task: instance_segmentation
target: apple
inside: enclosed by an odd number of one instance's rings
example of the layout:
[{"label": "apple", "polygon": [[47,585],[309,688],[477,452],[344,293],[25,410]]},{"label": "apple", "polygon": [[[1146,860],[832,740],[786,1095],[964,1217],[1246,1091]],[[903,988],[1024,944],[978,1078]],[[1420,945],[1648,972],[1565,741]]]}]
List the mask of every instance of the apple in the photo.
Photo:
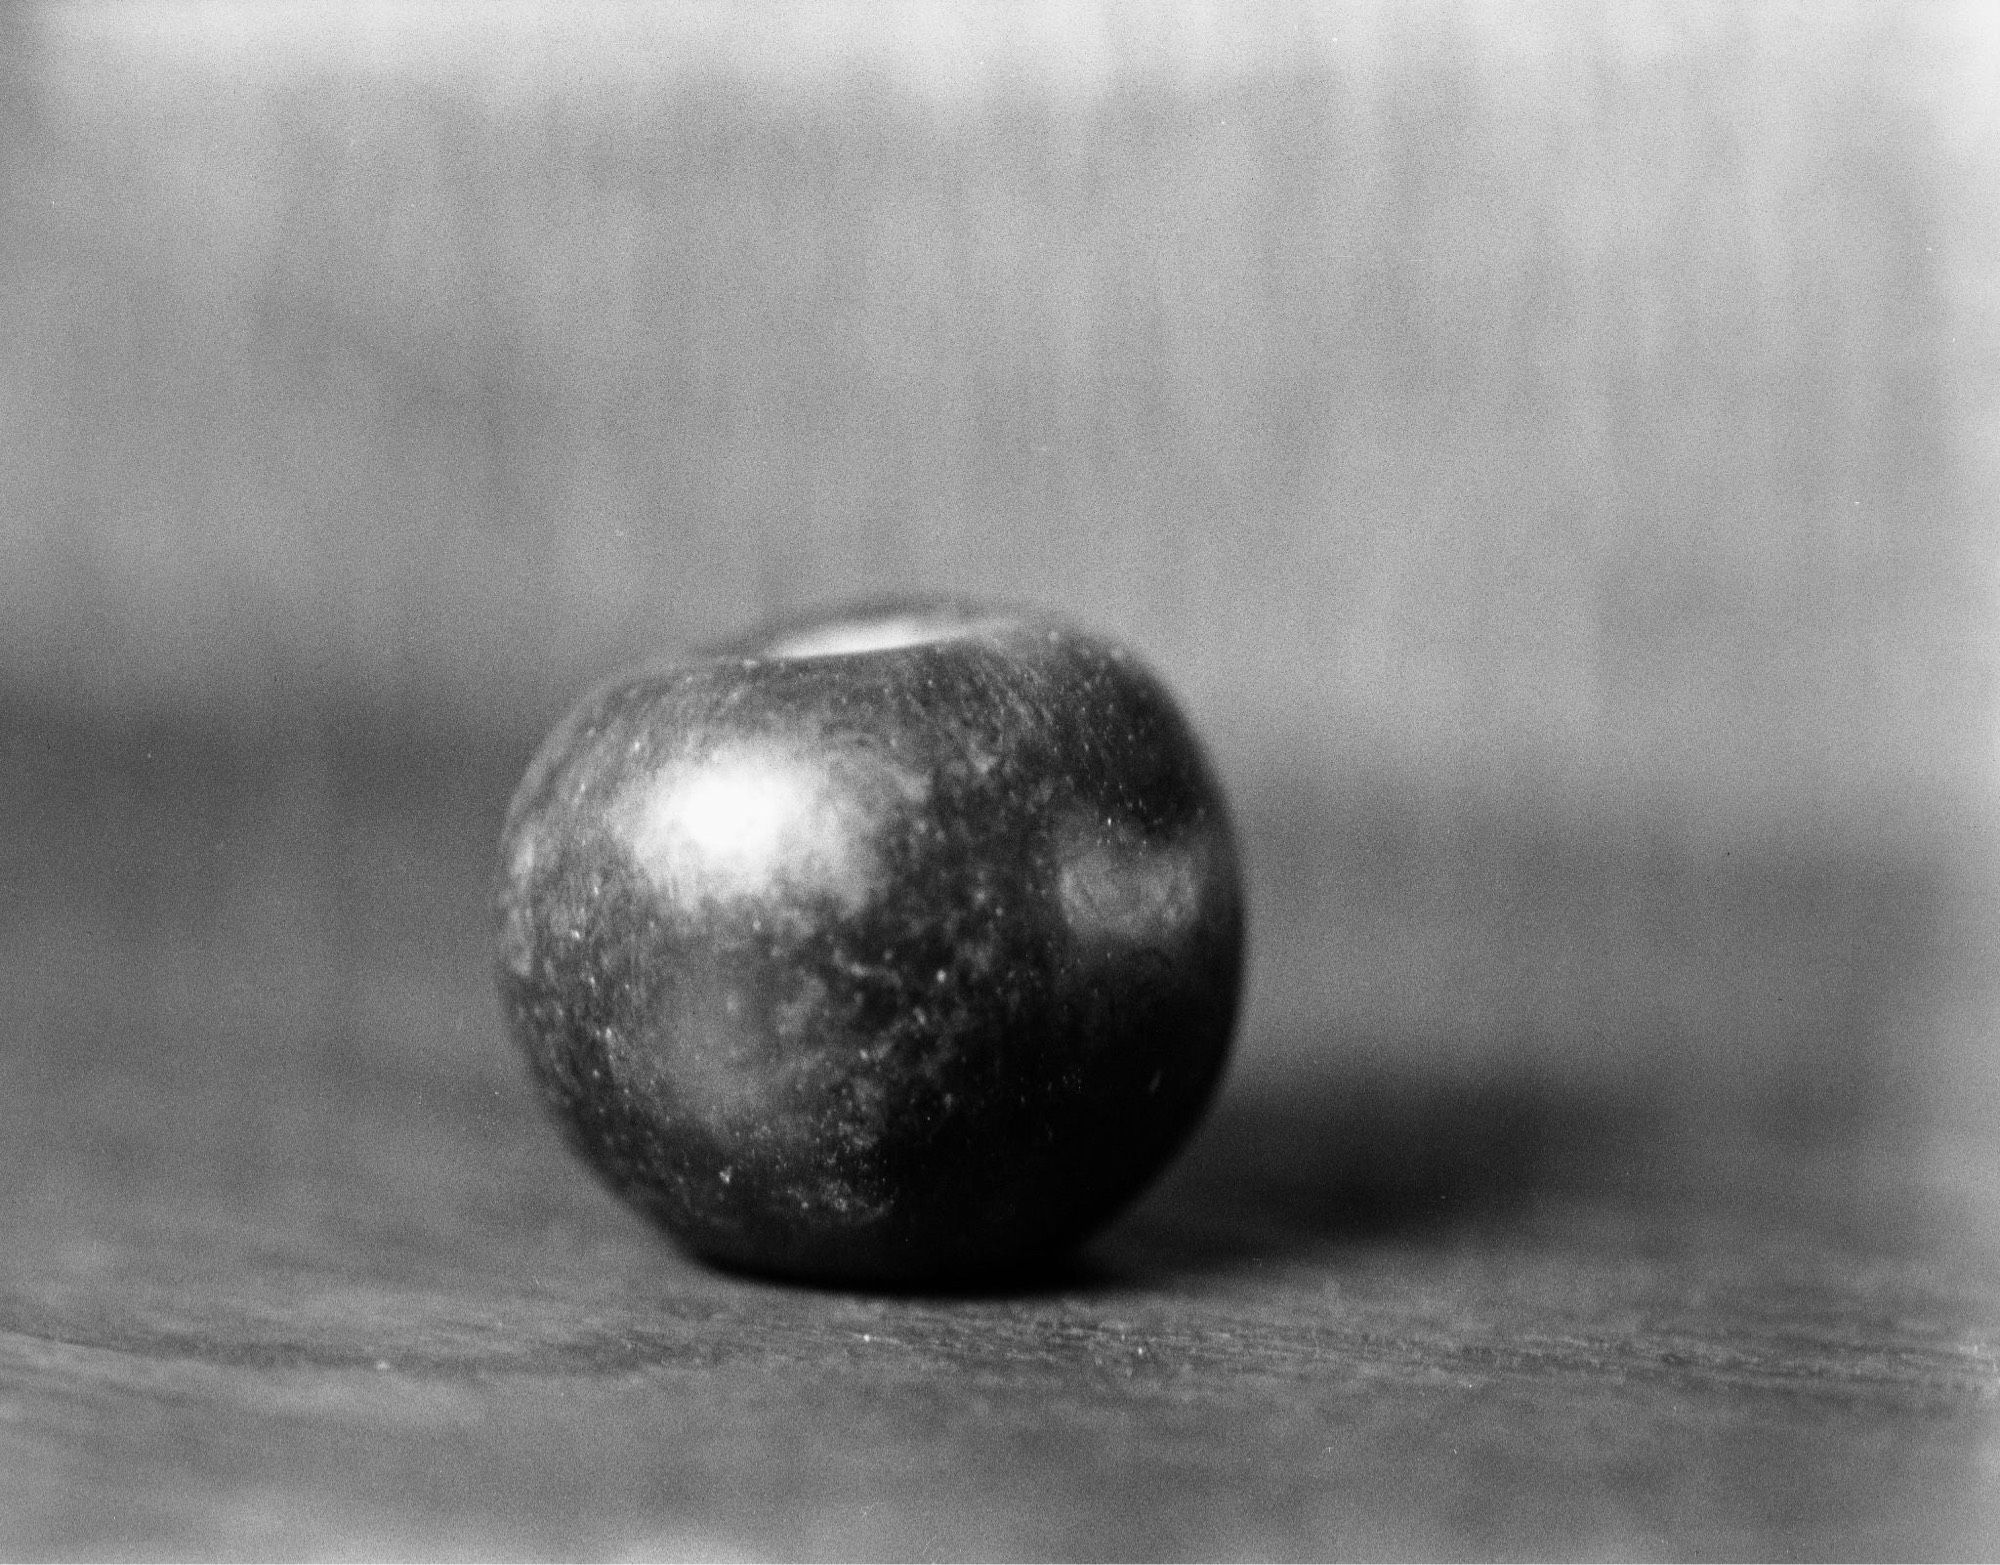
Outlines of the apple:
[{"label": "apple", "polygon": [[1245,934],[1238,862],[1225,803],[1201,746],[1162,684],[1125,650],[1048,616],[933,601],[857,611],[790,626],[707,654],[628,670],[584,699],[538,751],[507,811],[496,900],[502,1006],[547,1105],[577,1151],[608,1184],[699,1255],[731,1267],[820,1281],[899,1286],[1000,1280],[1055,1258],[1104,1223],[1147,1184],[1189,1134],[1222,1075],[1237,1009]]}]

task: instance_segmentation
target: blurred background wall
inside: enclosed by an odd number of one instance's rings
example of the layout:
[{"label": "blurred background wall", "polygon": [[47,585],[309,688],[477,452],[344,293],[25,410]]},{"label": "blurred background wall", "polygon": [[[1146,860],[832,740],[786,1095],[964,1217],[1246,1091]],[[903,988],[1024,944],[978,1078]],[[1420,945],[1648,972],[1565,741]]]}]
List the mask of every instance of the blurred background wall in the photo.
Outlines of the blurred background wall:
[{"label": "blurred background wall", "polygon": [[[117,968],[117,940],[203,949],[211,966],[151,962],[145,1005],[208,1006],[279,927],[294,965],[386,918],[415,919],[399,969],[322,974],[320,992],[439,1022],[400,1033],[413,1047],[500,1048],[483,996],[483,846],[534,738],[580,688],[620,662],[843,595],[939,589],[1045,602],[1132,639],[1189,698],[1237,794],[1255,886],[1259,952],[1242,1068],[1443,1082],[1515,1074],[1650,1106],[1679,1128],[1918,1124],[1990,1135],[2000,1100],[1986,1013],[1996,490],[1996,27],[1978,6],[1628,4],[1535,0],[1339,5],[583,4],[23,4],[0,11],[0,693],[9,715],[15,876],[41,908],[10,925],[16,987]],[[451,829],[342,835],[343,800],[374,787],[386,821],[450,797]],[[21,844],[60,831],[100,845],[81,859]]]}]

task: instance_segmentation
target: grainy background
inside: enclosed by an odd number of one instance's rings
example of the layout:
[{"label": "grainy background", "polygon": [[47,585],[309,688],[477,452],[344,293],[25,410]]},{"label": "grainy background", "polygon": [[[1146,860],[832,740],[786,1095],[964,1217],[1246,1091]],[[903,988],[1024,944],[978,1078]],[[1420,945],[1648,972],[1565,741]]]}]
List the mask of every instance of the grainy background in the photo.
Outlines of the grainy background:
[{"label": "grainy background", "polygon": [[[1242,1165],[1391,1219],[1443,1190],[1724,1186],[1751,1167],[1792,1201],[1858,1210],[1916,1183],[1936,1233],[1992,1233],[2000,1219],[2000,1061],[1992,1042],[1995,541],[2000,502],[2000,34],[1978,5],[1485,2],[1446,5],[14,5],[0,10],[0,832],[5,1171],[18,1193],[16,1321],[46,1321],[221,1211],[269,1234],[356,1202],[417,1227],[475,1198],[488,1141],[533,1135],[486,984],[484,877],[501,807],[537,736],[581,687],[622,661],[845,595],[939,589],[1045,602],[1131,639],[1188,698],[1236,797],[1252,879],[1256,959],[1233,1096]],[[1055,1533],[1050,1548],[1314,1552],[1312,1542],[1591,1552],[1584,1532],[1310,1530]],[[208,1550],[200,1518],[67,1533],[61,1464],[17,1533],[26,1552]],[[237,1548],[442,1547],[392,1508],[355,1533],[332,1518],[231,1535]],[[753,1534],[758,1548],[923,1548],[895,1529]],[[471,1546],[562,1549],[562,1537],[463,1526]],[[1782,1516],[1718,1545],[1785,1552]],[[957,1535],[960,1550],[1042,1537],[1004,1530]]]}]

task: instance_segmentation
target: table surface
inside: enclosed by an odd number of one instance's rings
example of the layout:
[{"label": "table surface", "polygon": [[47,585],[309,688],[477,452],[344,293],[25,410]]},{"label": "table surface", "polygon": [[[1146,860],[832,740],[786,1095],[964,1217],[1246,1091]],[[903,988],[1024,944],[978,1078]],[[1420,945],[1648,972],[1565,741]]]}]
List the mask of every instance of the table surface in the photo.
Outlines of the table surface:
[{"label": "table surface", "polygon": [[1004,1295],[888,1296],[777,1285],[695,1265],[607,1197],[555,1142],[498,1035],[486,979],[482,901],[499,763],[393,782],[393,765],[349,776],[323,751],[249,766],[204,740],[15,724],[1,795],[17,813],[5,868],[24,892],[0,934],[12,1030],[0,1100],[0,1556],[1141,1557],[1988,1557],[2000,1542],[2000,1263],[1991,1231],[1910,1178],[1899,1150],[1844,1141],[1669,1160],[1634,1131],[1488,1080],[1420,1091],[1321,1079],[1298,1064],[1239,1075],[1185,1159],[1072,1268]]}]

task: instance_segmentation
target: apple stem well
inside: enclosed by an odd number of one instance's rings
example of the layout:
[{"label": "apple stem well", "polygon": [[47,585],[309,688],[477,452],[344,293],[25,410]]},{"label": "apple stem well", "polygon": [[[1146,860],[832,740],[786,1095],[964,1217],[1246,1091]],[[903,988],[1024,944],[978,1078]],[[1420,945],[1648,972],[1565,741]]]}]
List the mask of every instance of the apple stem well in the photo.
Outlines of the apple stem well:
[{"label": "apple stem well", "polygon": [[870,616],[818,624],[778,634],[761,647],[760,656],[773,659],[799,660],[847,656],[940,644],[1006,628],[1010,622],[1001,616],[950,609],[918,611],[893,610]]}]

